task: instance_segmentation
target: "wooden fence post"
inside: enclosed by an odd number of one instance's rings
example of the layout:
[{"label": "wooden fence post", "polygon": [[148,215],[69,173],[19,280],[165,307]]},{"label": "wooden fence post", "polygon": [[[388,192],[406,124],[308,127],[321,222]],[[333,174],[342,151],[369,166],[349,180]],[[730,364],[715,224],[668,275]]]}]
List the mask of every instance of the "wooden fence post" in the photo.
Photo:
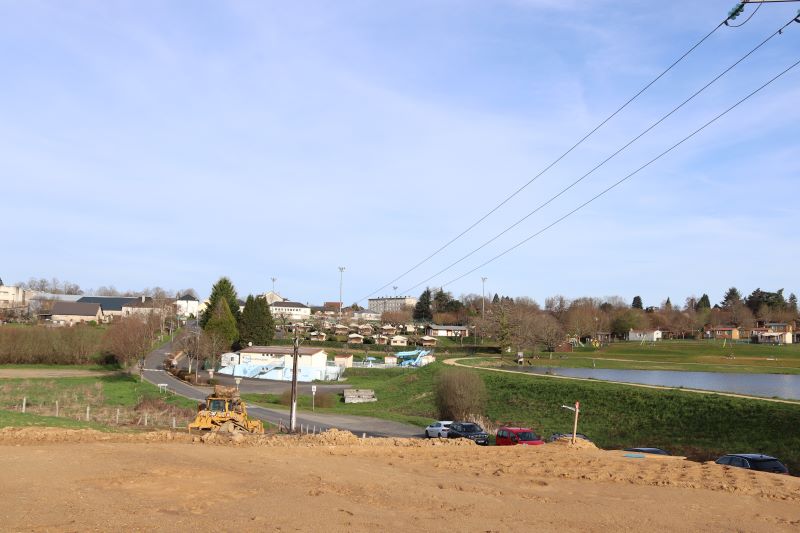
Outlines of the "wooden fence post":
[{"label": "wooden fence post", "polygon": [[23,397],[22,406],[22,413],[24,413],[26,412],[26,408],[27,398],[25,397]]},{"label": "wooden fence post", "polygon": [[59,402],[57,399],[55,402],[55,416],[58,417],[59,417]]},{"label": "wooden fence post", "polygon": [[119,422],[120,410],[118,407],[116,410],[116,425],[119,425]]},{"label": "wooden fence post", "polygon": [[85,420],[88,421],[90,420],[90,407],[91,406],[87,405],[86,410]]}]

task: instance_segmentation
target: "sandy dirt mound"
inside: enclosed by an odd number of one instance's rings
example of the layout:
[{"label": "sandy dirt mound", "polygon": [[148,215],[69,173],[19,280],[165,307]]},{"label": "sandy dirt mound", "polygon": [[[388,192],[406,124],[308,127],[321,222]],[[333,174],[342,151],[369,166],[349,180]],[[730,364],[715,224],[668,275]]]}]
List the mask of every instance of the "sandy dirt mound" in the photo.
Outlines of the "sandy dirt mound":
[{"label": "sandy dirt mound", "polygon": [[207,445],[164,432],[142,435],[112,435],[88,431],[26,429],[0,431],[0,510],[4,530],[45,531],[220,530],[241,531],[288,530],[351,531],[436,530],[465,531],[797,531],[800,526],[800,479],[700,463],[626,458],[618,453],[550,444],[533,447],[488,447],[437,444],[437,439],[408,446],[405,439],[360,439],[345,432],[330,432],[318,436],[260,437],[252,440],[283,444],[242,446]]},{"label": "sandy dirt mound", "polygon": [[571,448],[582,449],[591,449],[598,450],[597,446],[593,443],[584,439],[580,438],[576,438],[574,444],[571,438],[566,437],[562,437],[550,443],[559,446],[566,446]]}]

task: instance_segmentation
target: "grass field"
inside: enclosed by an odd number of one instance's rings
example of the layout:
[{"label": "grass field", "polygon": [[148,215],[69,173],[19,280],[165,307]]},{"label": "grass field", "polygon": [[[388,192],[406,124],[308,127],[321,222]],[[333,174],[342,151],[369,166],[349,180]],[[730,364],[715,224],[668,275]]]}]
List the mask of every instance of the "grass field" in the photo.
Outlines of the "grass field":
[{"label": "grass field", "polygon": [[[103,425],[116,425],[116,412],[120,409],[120,426],[137,426],[143,422],[144,414],[147,413],[148,426],[168,426],[174,416],[177,423],[184,425],[196,410],[196,402],[181,397],[159,393],[157,387],[126,374],[120,373],[112,375],[88,377],[35,379],[0,379],[0,410],[19,415],[24,397],[26,404],[26,414],[38,415],[62,421],[85,421],[87,405],[90,411],[90,421]],[[58,418],[56,418],[56,402],[58,402]]]},{"label": "grass field", "polygon": [[[763,452],[782,458],[796,473],[800,468],[800,406],[684,392],[641,389],[618,385],[553,379],[476,370],[481,376],[488,391],[487,418],[494,424],[513,424],[529,426],[542,435],[571,430],[572,413],[560,407],[579,400],[583,406],[579,430],[606,449],[636,446],[656,446],[696,459],[712,459],[729,452]],[[317,411],[364,415],[408,422],[423,426],[437,417],[432,394],[435,375],[444,367],[437,363],[414,371],[358,369],[348,369],[348,383],[355,387],[374,389],[379,402],[364,404],[345,404],[339,401],[331,408]],[[278,398],[248,394],[250,401],[274,403]],[[300,409],[310,408],[310,398],[300,396]]]},{"label": "grass field", "polygon": [[0,427],[26,427],[30,426],[41,427],[52,427],[72,429],[95,429],[107,432],[110,428],[106,425],[98,423],[81,421],[70,418],[38,415],[34,414],[0,410]]}]

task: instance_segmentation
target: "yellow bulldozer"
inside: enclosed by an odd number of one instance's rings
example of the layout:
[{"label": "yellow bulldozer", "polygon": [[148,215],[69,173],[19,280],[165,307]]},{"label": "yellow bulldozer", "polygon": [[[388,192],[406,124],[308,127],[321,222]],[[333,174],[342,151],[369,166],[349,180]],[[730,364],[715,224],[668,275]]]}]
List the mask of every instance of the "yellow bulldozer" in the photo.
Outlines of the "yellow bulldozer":
[{"label": "yellow bulldozer", "polygon": [[199,404],[196,418],[188,427],[190,433],[194,431],[201,432],[209,431],[214,432],[220,431],[235,432],[244,432],[256,434],[264,434],[263,424],[260,420],[248,418],[245,402],[241,400],[238,390],[234,387],[228,387],[216,385],[213,393],[206,398],[205,403]]}]

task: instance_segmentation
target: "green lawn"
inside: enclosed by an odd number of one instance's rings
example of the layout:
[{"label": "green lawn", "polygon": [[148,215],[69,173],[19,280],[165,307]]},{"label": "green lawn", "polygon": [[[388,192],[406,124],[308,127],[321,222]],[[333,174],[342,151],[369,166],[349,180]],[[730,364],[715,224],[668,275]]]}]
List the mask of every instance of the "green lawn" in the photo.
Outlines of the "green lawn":
[{"label": "green lawn", "polygon": [[[601,447],[609,449],[633,446],[657,446],[697,459],[711,459],[728,452],[763,452],[782,458],[795,473],[800,470],[800,406],[678,391],[651,390],[612,384],[558,380],[540,377],[475,370],[481,375],[488,391],[487,418],[497,424],[528,425],[543,436],[571,429],[572,413],[560,407],[581,400],[582,412],[579,430],[588,435]],[[415,370],[348,369],[348,383],[354,387],[374,389],[379,402],[364,404],[344,404],[340,399],[330,408],[317,411],[371,416],[408,422],[424,426],[437,415],[433,400],[433,385],[436,374],[444,368],[442,364],[437,363]],[[247,395],[252,402],[277,402],[276,396]],[[310,398],[301,396],[298,403],[301,409],[310,408]]]},{"label": "green lawn", "polygon": [[37,415],[29,413],[22,413],[10,411],[0,410],[0,427],[25,427],[29,426],[44,427],[52,427],[74,429],[96,429],[106,431],[110,429],[108,426],[92,422],[79,421],[71,418],[48,416]]},{"label": "green lawn", "polygon": [[167,425],[171,423],[171,418],[176,416],[176,422],[184,425],[196,409],[196,402],[174,395],[160,393],[155,386],[124,373],[93,377],[25,379],[0,379],[0,409],[19,411],[25,397],[27,412],[35,415],[52,416],[56,414],[56,403],[58,401],[59,419],[84,420],[87,406],[90,410],[90,419],[100,424],[116,425],[116,411],[120,409],[120,424],[136,424],[147,412],[148,424]]},{"label": "green lawn", "polygon": [[117,363],[104,365],[100,364],[74,365],[44,364],[0,364],[0,369],[23,369],[46,370],[77,370],[100,371],[119,371],[121,368]]}]

